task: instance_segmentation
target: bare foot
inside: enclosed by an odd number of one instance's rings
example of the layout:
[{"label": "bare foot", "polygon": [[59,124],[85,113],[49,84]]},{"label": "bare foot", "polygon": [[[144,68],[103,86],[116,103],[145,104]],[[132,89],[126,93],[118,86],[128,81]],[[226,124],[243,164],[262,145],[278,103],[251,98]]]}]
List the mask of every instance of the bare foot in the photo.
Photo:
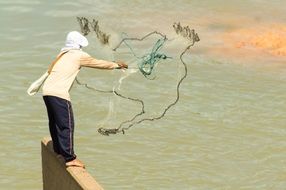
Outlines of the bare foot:
[{"label": "bare foot", "polygon": [[80,160],[76,159],[73,160],[68,162],[66,162],[66,167],[80,167],[85,168],[85,166]]}]

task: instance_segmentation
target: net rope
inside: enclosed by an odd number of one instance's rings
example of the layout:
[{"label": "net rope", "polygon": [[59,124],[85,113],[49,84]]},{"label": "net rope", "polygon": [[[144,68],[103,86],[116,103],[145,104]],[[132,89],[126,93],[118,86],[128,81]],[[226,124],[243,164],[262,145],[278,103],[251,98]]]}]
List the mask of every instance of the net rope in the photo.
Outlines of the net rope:
[{"label": "net rope", "polygon": [[[167,40],[168,40],[166,36],[159,32],[155,31],[150,33],[139,39],[140,38],[129,38],[127,34],[125,33],[122,34],[123,38],[121,42],[112,50],[115,51],[123,44],[125,44],[129,49],[133,56],[138,59],[137,65],[139,70],[147,79],[154,79],[154,77],[152,78],[150,76],[153,72],[153,70],[157,62],[161,60],[172,59],[166,55],[162,53],[158,53],[158,52],[163,46]],[[154,45],[150,53],[148,53],[140,57],[135,53],[133,48],[131,46],[127,41],[142,41],[148,37],[155,34],[157,34],[161,36]]]},{"label": "net rope", "polygon": [[[141,107],[141,111],[133,116],[132,118],[122,122],[117,128],[105,128],[101,127],[97,130],[100,134],[108,136],[111,134],[116,134],[121,133],[125,134],[127,130],[134,126],[146,121],[153,121],[158,120],[164,117],[168,110],[176,104],[177,104],[180,98],[180,88],[182,83],[188,74],[188,70],[187,65],[183,59],[183,57],[190,49],[195,43],[201,41],[197,33],[195,33],[195,30],[189,28],[189,26],[183,27],[178,23],[174,23],[173,27],[176,33],[187,39],[190,42],[180,55],[180,60],[184,68],[184,72],[176,85],[176,97],[173,102],[166,106],[162,113],[157,116],[144,118],[137,121],[134,120],[145,113],[145,105],[144,101],[138,98],[134,98],[123,95],[113,88],[113,90],[100,90],[90,86],[88,84],[80,82],[78,78],[76,78],[77,84],[81,85],[91,90],[103,93],[113,93],[118,96],[125,99],[139,103]],[[147,78],[150,76],[153,71],[155,65],[158,61],[170,58],[172,58],[158,52],[167,40],[167,36],[157,31],[154,31],[147,34],[141,38],[129,37],[125,33],[123,38],[113,50],[116,51],[123,43],[129,48],[131,53],[139,60],[142,60],[138,64],[138,68],[143,75]],[[136,55],[133,49],[126,41],[142,41],[148,37],[153,35],[157,35],[161,36],[154,45],[151,52],[144,55],[140,57]],[[128,125],[124,127],[128,123]]]}]

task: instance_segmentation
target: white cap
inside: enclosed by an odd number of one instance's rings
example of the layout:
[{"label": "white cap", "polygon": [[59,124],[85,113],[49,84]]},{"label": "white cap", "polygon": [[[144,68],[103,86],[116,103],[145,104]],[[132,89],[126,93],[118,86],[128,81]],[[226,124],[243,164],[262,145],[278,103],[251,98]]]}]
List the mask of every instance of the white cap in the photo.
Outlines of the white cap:
[{"label": "white cap", "polygon": [[66,38],[65,47],[72,47],[77,48],[84,47],[88,46],[88,42],[87,38],[83,36],[83,35],[76,31],[71,31],[73,32],[69,32]]}]

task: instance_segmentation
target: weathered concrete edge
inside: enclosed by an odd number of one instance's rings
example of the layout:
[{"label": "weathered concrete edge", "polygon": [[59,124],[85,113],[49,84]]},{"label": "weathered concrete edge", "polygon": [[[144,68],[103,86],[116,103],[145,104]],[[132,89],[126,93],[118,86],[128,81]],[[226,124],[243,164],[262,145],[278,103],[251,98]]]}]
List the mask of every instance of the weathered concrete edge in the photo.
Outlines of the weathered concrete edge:
[{"label": "weathered concrete edge", "polygon": [[[44,183],[54,183],[54,181],[58,180],[60,180],[55,178],[61,177],[60,182],[61,180],[61,186],[65,186],[64,182],[69,183],[65,185],[71,189],[96,190],[104,190],[89,173],[85,169],[78,167],[70,167],[66,168],[64,162],[64,161],[57,157],[53,150],[52,145],[51,139],[47,137],[46,137],[41,141],[42,147],[42,156],[43,178],[43,182],[44,190],[49,190],[50,185]],[[52,170],[55,175],[51,174],[46,174],[50,171],[48,170]],[[45,160],[49,158],[51,158],[50,159],[49,163]],[[55,171],[57,170],[63,170],[61,171]],[[62,176],[58,176],[57,174],[61,175]]]}]

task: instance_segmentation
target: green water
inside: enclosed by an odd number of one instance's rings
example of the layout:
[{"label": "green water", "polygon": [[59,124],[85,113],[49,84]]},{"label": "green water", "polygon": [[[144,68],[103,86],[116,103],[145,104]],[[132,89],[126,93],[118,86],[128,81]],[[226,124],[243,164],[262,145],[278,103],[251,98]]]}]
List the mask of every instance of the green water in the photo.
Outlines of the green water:
[{"label": "green water", "polygon": [[[271,23],[285,24],[286,1],[249,0],[245,1],[193,1],[189,0],[169,1],[94,1],[90,0],[62,1],[17,0],[11,1],[0,0],[0,63],[1,67],[0,106],[1,131],[0,136],[0,189],[11,190],[21,189],[34,190],[42,189],[40,146],[41,138],[49,135],[48,131],[46,111],[40,93],[33,97],[28,97],[26,90],[30,83],[42,74],[64,43],[66,32],[73,30],[80,30],[75,16],[84,16],[98,19],[104,31],[111,34],[111,47],[102,47],[93,35],[88,36],[91,45],[85,50],[95,57],[106,59],[124,59],[134,66],[133,56],[117,53],[113,54],[110,49],[119,42],[121,33],[125,32],[132,36],[140,37],[154,30],[165,33],[174,40],[167,44],[166,50],[174,59],[162,63],[155,69],[157,78],[153,81],[147,80],[138,72],[125,79],[120,88],[120,93],[144,99],[146,103],[147,116],[156,116],[161,113],[165,106],[175,99],[175,86],[180,74],[184,73],[177,57],[187,42],[177,37],[172,28],[173,23],[179,21],[196,29],[200,36],[201,40],[184,59],[188,66],[188,76],[181,86],[181,95],[179,103],[169,111],[163,119],[153,122],[145,122],[135,126],[124,135],[105,137],[97,133],[98,126],[115,127],[141,110],[136,103],[121,99],[112,94],[108,95],[90,91],[77,85],[72,89],[72,100],[76,123],[75,136],[75,150],[80,159],[84,161],[89,171],[105,189],[168,189],[172,190],[223,189],[237,189],[282,190],[286,188],[286,115],[286,64],[285,57],[275,57],[262,53],[257,56],[233,56],[224,51],[212,53],[221,47],[230,48],[217,37],[229,30],[255,25],[267,25]],[[118,71],[107,71],[88,69],[82,69],[79,75],[80,79],[99,88],[109,90],[118,84],[118,80],[123,74]],[[138,51],[144,53],[144,49],[139,46]]]}]

